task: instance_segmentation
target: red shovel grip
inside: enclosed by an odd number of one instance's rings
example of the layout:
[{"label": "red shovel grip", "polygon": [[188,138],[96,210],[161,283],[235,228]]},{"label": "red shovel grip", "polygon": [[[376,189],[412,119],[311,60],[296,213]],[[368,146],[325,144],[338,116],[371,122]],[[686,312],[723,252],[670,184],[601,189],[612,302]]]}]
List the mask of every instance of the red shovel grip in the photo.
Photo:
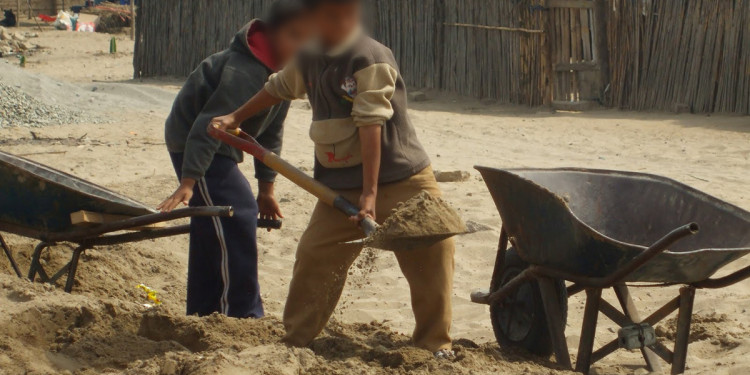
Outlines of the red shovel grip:
[{"label": "red shovel grip", "polygon": [[269,151],[262,146],[251,136],[239,129],[234,129],[234,134],[230,133],[232,130],[225,131],[212,124],[208,125],[208,134],[212,137],[249,154],[262,161]]}]

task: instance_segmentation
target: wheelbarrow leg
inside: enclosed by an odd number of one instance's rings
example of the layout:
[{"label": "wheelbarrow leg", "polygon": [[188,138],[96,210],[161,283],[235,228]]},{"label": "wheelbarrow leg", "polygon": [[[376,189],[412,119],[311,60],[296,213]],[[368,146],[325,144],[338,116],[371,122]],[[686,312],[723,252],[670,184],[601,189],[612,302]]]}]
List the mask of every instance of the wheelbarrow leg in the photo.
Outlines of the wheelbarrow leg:
[{"label": "wheelbarrow leg", "polygon": [[687,355],[695,296],[695,288],[690,286],[680,289],[680,307],[678,315],[674,354],[671,373],[673,375],[678,375],[684,373],[686,368]]},{"label": "wheelbarrow leg", "polygon": [[558,364],[568,369],[572,369],[572,365],[565,335],[565,324],[563,320],[563,311],[561,305],[560,297],[556,291],[555,282],[552,278],[539,277],[538,282],[542,298],[544,305],[546,318],[556,358]]},{"label": "wheelbarrow leg", "polygon": [[601,299],[602,289],[586,289],[587,296],[585,310],[583,319],[583,323],[576,364],[575,371],[584,374],[588,374],[592,363],[592,356],[597,325],[598,321],[599,309]]},{"label": "wheelbarrow leg", "polygon": [[0,245],[3,249],[11,265],[11,266],[18,277],[21,278],[22,274],[18,266],[13,257],[9,247],[2,236],[1,234],[0,237]]},{"label": "wheelbarrow leg", "polygon": [[71,293],[73,286],[81,253],[87,249],[83,246],[80,246],[74,250],[70,263],[66,283],[64,288],[64,292]]},{"label": "wheelbarrow leg", "polygon": [[30,267],[28,277],[29,280],[33,282],[35,280],[37,273],[45,273],[41,265],[40,260],[41,254],[44,249],[51,245],[45,242],[40,242],[35,248],[33,253]]},{"label": "wheelbarrow leg", "polygon": [[[625,315],[634,323],[641,323],[642,321],[636,308],[628,289],[626,285],[620,284],[613,287]],[[650,348],[646,347],[641,349],[642,354],[647,364],[647,369],[651,372],[661,372],[662,370],[657,354]]]}]

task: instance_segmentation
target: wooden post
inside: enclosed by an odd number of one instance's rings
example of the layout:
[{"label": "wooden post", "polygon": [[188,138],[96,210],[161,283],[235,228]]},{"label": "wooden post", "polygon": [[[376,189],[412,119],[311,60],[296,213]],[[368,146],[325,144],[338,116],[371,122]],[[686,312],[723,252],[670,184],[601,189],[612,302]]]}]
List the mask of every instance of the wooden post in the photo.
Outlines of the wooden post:
[{"label": "wooden post", "polygon": [[130,0],[131,21],[131,40],[135,40],[135,36],[136,18],[135,5],[135,0]]},{"label": "wooden post", "polygon": [[557,363],[567,369],[572,369],[570,357],[565,334],[565,325],[560,298],[556,290],[555,284],[555,280],[547,278],[539,278],[538,282],[545,310],[546,318],[551,337]]},{"label": "wooden post", "polygon": [[680,308],[678,314],[677,327],[673,360],[671,374],[676,375],[684,373],[686,366],[688,348],[695,294],[695,288],[691,286],[680,288]]},{"label": "wooden post", "polygon": [[592,363],[592,356],[595,339],[596,329],[598,321],[599,308],[601,299],[602,289],[586,289],[587,296],[582,328],[578,352],[576,367],[576,371],[584,374],[588,374]]},{"label": "wooden post", "polygon": [[595,46],[597,54],[597,62],[599,66],[600,76],[600,99],[604,105],[610,105],[604,96],[604,92],[606,88],[610,83],[609,51],[608,46],[608,8],[609,0],[594,0],[594,30]]},{"label": "wooden post", "polygon": [[[548,9],[547,11],[543,12],[543,23],[544,33],[542,36],[542,61],[544,68],[543,68],[545,79],[544,85],[545,91],[544,93],[543,104],[552,107],[555,73],[553,72],[552,49],[552,40],[551,36],[552,30],[554,30],[550,15],[551,10]],[[548,4],[544,4],[546,8]]]},{"label": "wooden post", "polygon": [[28,8],[28,19],[32,19],[33,18],[36,25],[40,32],[40,33],[44,31],[43,30],[37,19],[32,17],[32,5],[31,0],[26,0],[26,1]]}]

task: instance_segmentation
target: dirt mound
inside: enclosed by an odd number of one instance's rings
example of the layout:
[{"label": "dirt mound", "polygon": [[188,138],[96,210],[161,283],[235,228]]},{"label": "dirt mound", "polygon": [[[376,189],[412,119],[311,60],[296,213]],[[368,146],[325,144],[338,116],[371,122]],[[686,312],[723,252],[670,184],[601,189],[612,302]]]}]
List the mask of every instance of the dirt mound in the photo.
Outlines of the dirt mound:
[{"label": "dirt mound", "polygon": [[381,323],[359,324],[344,324],[332,322],[321,336],[308,348],[290,348],[280,343],[284,327],[276,317],[257,320],[238,320],[216,314],[205,318],[183,316],[165,309],[144,307],[141,303],[99,299],[63,293],[55,288],[2,275],[0,281],[3,293],[0,297],[0,349],[0,366],[9,373],[57,373],[65,371],[77,374],[241,374],[352,374],[402,374],[411,373],[466,374],[494,372],[501,374],[530,373],[551,374],[548,364],[531,363],[522,354],[500,351],[492,344],[481,346],[467,340],[456,340],[457,358],[453,361],[435,360],[430,352],[412,347],[407,336],[393,332]]},{"label": "dirt mound", "polygon": [[[708,340],[713,345],[719,346],[726,349],[731,349],[740,345],[747,333],[743,330],[737,331],[736,324],[728,318],[726,314],[709,313],[703,314],[694,314],[692,321],[689,342],[691,343]],[[677,332],[677,318],[668,320],[662,325],[655,327],[658,335],[671,341],[675,340]]]}]

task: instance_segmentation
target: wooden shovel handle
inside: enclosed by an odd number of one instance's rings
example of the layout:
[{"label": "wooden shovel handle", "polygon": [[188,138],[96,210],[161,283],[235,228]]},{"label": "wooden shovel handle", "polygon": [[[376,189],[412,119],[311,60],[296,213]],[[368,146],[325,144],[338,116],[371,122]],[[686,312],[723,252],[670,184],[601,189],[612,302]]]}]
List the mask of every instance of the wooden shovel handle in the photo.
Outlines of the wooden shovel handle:
[{"label": "wooden shovel handle", "polygon": [[[223,131],[212,125],[209,125],[208,132],[212,137],[250,154],[272,169],[315,196],[326,204],[339,210],[348,216],[355,216],[359,214],[359,209],[353,204],[334,191],[298,169],[274,153],[266,149],[248,134],[238,129],[233,134]],[[366,235],[372,234],[378,226],[372,219],[366,218],[360,223]]]},{"label": "wooden shovel handle", "polygon": [[328,205],[334,206],[336,201],[339,196],[336,192],[319,182],[290,164],[274,153],[267,151],[261,161],[267,166],[287,178],[295,184],[312,194]]}]

